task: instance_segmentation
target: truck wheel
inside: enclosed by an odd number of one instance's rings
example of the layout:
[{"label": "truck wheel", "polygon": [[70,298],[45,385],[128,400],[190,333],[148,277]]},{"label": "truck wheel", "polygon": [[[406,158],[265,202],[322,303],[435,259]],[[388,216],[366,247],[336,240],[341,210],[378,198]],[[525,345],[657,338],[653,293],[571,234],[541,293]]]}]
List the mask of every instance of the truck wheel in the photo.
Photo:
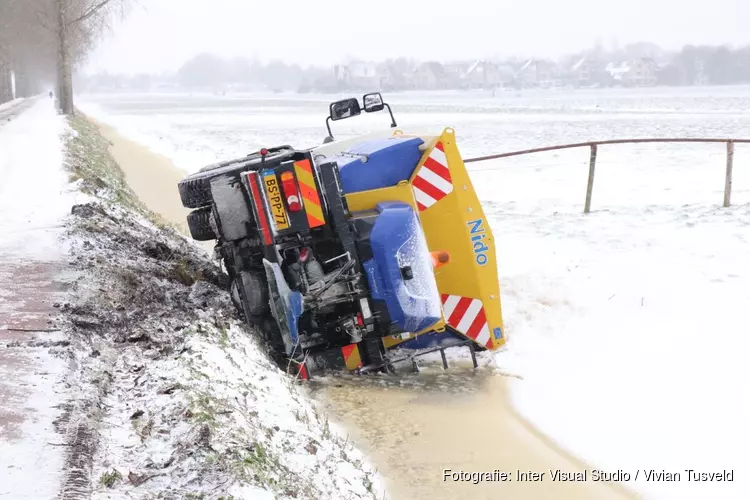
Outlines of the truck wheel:
[{"label": "truck wheel", "polygon": [[269,313],[270,309],[268,291],[268,286],[261,272],[242,271],[240,274],[240,288],[243,299],[243,305],[246,312],[246,316],[263,316]]},{"label": "truck wheel", "polygon": [[211,207],[203,207],[188,214],[187,221],[191,236],[194,240],[201,241],[208,241],[218,239],[211,224],[211,217],[212,211]]},{"label": "truck wheel", "polygon": [[179,182],[178,188],[182,203],[185,208],[198,208],[203,207],[212,203],[212,198],[210,186],[210,176],[201,176],[189,177]]},{"label": "truck wheel", "polygon": [[[199,208],[209,205],[213,202],[210,182],[214,177],[225,175],[236,175],[247,170],[259,170],[263,164],[255,156],[251,155],[247,157],[209,165],[185,178],[177,184],[183,207],[190,208]],[[279,162],[295,154],[295,150],[285,147],[272,150],[266,157],[266,161]]]}]

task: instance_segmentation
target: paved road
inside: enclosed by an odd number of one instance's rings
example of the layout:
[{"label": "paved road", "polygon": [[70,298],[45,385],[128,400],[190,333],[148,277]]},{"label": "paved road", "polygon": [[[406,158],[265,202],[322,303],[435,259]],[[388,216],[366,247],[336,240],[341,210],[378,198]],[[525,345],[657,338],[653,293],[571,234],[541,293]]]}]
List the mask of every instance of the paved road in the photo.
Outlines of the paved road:
[{"label": "paved road", "polygon": [[68,365],[62,356],[56,355],[56,343],[63,340],[62,334],[55,329],[56,303],[61,301],[66,285],[66,267],[65,251],[59,239],[63,231],[62,218],[69,208],[61,191],[67,183],[67,175],[61,171],[62,153],[60,135],[64,129],[63,119],[56,114],[50,100],[30,99],[0,112],[0,498],[19,499],[44,499],[57,497],[63,462],[62,436],[58,435],[54,423],[60,414],[65,391],[63,381]]},{"label": "paved road", "polygon": [[31,99],[26,99],[5,109],[0,109],[0,127],[16,118],[17,117],[31,106],[33,105],[37,98],[29,98]]}]

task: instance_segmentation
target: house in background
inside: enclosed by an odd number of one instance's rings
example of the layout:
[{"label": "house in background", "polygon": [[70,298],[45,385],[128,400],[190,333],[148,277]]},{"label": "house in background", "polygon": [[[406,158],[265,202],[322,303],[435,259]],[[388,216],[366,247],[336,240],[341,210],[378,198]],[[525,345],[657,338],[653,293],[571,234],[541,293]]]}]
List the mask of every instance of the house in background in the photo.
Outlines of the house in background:
[{"label": "house in background", "polygon": [[377,88],[386,91],[395,89],[399,87],[399,76],[393,67],[387,63],[380,63],[376,69],[376,73],[379,84]]},{"label": "house in background", "polygon": [[487,61],[477,60],[468,68],[462,78],[465,87],[472,89],[483,88],[487,87],[489,83],[487,75]]},{"label": "house in background", "polygon": [[506,88],[511,88],[516,86],[516,73],[513,67],[509,64],[498,64],[494,65],[493,76],[494,74],[493,80],[496,84],[495,87]]},{"label": "house in background", "polygon": [[345,89],[368,90],[380,88],[380,76],[378,73],[378,65],[370,62],[357,61],[349,64],[334,66],[334,74],[339,87]]},{"label": "house in background", "polygon": [[657,82],[657,73],[658,66],[653,58],[648,57],[644,57],[635,60],[631,65],[631,70],[628,75],[628,81],[632,86],[643,87],[655,86]]},{"label": "house in background", "polygon": [[502,65],[486,60],[478,60],[469,67],[463,77],[465,88],[482,89],[492,89],[497,88],[510,87],[514,85],[516,75],[512,68],[507,65]]},{"label": "house in background", "polygon": [[549,88],[561,85],[561,75],[558,66],[552,61],[544,59],[530,59],[525,62],[518,71],[518,82],[521,87],[540,88]]},{"label": "house in background", "polygon": [[528,87],[534,87],[538,86],[538,81],[535,62],[532,58],[523,63],[517,72],[519,85],[521,88]]},{"label": "house in background", "polygon": [[589,56],[582,56],[584,57],[577,58],[570,68],[567,75],[568,83],[574,87],[578,88],[583,87],[590,87],[598,83],[598,66]]},{"label": "house in background", "polygon": [[624,62],[615,63],[611,62],[607,64],[605,70],[610,78],[612,83],[616,85],[624,85],[628,79],[626,77],[630,70],[629,63]]},{"label": "house in background", "polygon": [[349,66],[341,64],[339,65],[333,65],[333,72],[334,78],[338,86],[344,88],[348,88],[350,83],[350,77]]},{"label": "house in background", "polygon": [[650,58],[639,58],[632,61],[615,63],[609,63],[605,69],[609,75],[613,84],[631,87],[644,87],[655,86],[657,83],[657,75],[658,67],[655,61]]},{"label": "house in background", "polygon": [[350,83],[353,88],[364,90],[369,90],[373,88],[379,87],[379,79],[377,71],[377,66],[375,63],[367,62],[355,62],[349,65],[348,64],[349,70]]},{"label": "house in background", "polygon": [[462,62],[455,62],[444,65],[445,77],[445,84],[448,88],[455,89],[461,88],[463,86],[464,76],[467,72],[470,66],[470,64]]},{"label": "house in background", "polygon": [[438,62],[430,61],[432,62],[425,62],[418,66],[414,73],[414,77],[413,81],[415,88],[419,89],[430,90],[442,89],[446,88],[445,68]]}]

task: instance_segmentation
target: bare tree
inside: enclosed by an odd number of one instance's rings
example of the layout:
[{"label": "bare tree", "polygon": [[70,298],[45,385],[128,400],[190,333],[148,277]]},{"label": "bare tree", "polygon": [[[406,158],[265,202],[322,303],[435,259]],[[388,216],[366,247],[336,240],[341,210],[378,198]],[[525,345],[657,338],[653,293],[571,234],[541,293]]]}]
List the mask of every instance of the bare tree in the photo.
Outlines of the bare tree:
[{"label": "bare tree", "polygon": [[0,103],[10,100],[12,96],[10,89],[10,77],[11,73],[10,60],[11,53],[9,31],[9,25],[8,21],[11,19],[10,6],[10,2],[0,2]]},{"label": "bare tree", "polygon": [[37,85],[39,81],[51,78],[49,64],[52,60],[51,37],[38,23],[29,2],[22,0],[0,0],[0,102],[12,98],[10,79],[11,72],[15,72],[17,92],[19,96],[27,96],[38,91]]},{"label": "bare tree", "polygon": [[124,15],[128,0],[0,0],[0,102],[9,99],[10,78],[11,70],[16,74],[16,84],[22,96],[38,92],[40,82],[56,80],[58,97],[61,110],[66,114],[74,114],[72,74],[74,64],[81,61],[94,46],[95,41],[118,15]]},{"label": "bare tree", "polygon": [[57,91],[60,108],[63,114],[74,115],[73,86],[72,76],[74,63],[79,60],[92,49],[97,38],[116,16],[124,14],[128,0],[40,0],[32,3],[36,5],[34,13],[37,23],[53,35],[53,45],[56,57]]}]

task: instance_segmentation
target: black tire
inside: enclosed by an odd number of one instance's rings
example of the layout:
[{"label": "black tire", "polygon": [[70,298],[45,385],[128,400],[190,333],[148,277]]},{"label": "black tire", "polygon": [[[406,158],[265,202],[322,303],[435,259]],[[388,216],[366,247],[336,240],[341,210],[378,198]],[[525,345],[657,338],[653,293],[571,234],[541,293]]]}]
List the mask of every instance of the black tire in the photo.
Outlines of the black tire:
[{"label": "black tire", "polygon": [[243,302],[243,308],[246,312],[246,316],[265,316],[270,314],[269,294],[268,285],[262,272],[241,271],[240,276],[240,281],[239,285]]},{"label": "black tire", "polygon": [[182,203],[185,208],[197,208],[204,207],[212,203],[212,198],[210,186],[210,176],[192,176],[183,180],[178,184],[178,188]]},{"label": "black tire", "polygon": [[285,369],[286,355],[284,343],[278,325],[270,312],[270,305],[268,299],[268,289],[264,273],[256,271],[242,271],[241,274],[245,279],[235,279],[231,287],[233,299],[240,315],[255,331],[259,336],[270,358],[278,364],[280,368]]},{"label": "black tire", "polygon": [[[210,183],[213,178],[222,175],[233,175],[249,169],[256,170],[262,166],[259,154],[255,153],[246,157],[209,165],[197,172],[187,177],[178,183],[178,188],[183,206],[187,208],[199,208],[209,205],[213,202]],[[295,154],[295,150],[287,146],[270,150],[266,156],[265,161],[279,162]]]},{"label": "black tire", "polygon": [[211,207],[205,207],[191,212],[187,217],[187,223],[192,239],[199,241],[208,241],[218,239],[211,224],[211,217],[212,211]]}]

